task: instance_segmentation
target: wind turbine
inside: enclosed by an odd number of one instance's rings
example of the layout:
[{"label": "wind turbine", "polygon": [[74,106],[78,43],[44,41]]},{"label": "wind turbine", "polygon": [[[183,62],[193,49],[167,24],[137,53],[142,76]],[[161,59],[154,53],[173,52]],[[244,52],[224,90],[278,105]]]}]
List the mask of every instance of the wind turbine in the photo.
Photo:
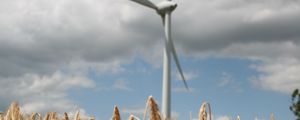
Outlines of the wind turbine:
[{"label": "wind turbine", "polygon": [[163,78],[162,99],[162,111],[163,119],[166,120],[170,120],[171,112],[171,84],[170,77],[171,79],[170,72],[171,67],[170,64],[171,61],[170,56],[172,55],[175,62],[178,70],[186,88],[188,91],[188,86],[187,84],[181,68],[173,42],[171,36],[171,14],[175,9],[177,7],[177,3],[176,3],[171,0],[165,0],[157,4],[155,4],[148,0],[130,0],[153,9],[162,17],[165,33],[165,45],[164,50],[163,71]]}]

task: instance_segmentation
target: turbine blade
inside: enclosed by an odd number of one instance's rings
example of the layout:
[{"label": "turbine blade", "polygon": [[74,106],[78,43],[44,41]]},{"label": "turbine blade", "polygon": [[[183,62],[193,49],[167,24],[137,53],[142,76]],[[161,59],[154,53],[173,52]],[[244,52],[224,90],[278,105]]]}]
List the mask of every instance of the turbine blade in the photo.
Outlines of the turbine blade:
[{"label": "turbine blade", "polygon": [[181,77],[182,77],[182,79],[184,83],[186,89],[189,90],[189,87],[188,86],[185,78],[182,71],[179,60],[177,55],[176,50],[173,43],[172,39],[170,37],[169,44],[169,48],[171,48],[171,51],[173,55],[173,57],[175,61],[176,65]]},{"label": "turbine blade", "polygon": [[146,0],[130,0],[140,4],[151,8],[156,10],[157,9],[156,5],[151,2],[152,1]]}]

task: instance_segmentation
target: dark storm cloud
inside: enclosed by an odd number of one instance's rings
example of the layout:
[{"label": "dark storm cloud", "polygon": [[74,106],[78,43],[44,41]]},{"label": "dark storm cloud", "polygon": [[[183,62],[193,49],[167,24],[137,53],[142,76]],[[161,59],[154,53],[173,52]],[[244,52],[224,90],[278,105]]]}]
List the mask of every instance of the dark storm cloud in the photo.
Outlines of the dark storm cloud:
[{"label": "dark storm cloud", "polygon": [[[299,41],[300,35],[298,31],[300,31],[300,22],[299,1],[279,1],[281,0],[270,1],[266,0],[264,1],[231,0],[233,1],[221,1],[203,2],[203,4],[196,4],[200,7],[195,8],[188,6],[190,4],[183,4],[182,8],[178,8],[180,13],[175,14],[174,23],[174,38],[180,42],[186,50],[200,52],[198,51],[215,50],[223,49],[233,44],[237,44],[261,42],[283,42],[288,40],[293,42]],[[192,10],[194,14],[187,12]],[[227,5],[226,9],[222,8]]]}]

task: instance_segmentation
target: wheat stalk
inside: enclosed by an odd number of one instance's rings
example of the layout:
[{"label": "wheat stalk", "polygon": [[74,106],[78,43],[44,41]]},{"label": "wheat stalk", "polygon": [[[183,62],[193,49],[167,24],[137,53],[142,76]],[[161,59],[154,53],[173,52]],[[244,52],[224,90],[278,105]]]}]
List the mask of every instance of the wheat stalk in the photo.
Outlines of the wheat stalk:
[{"label": "wheat stalk", "polygon": [[240,116],[238,114],[237,119],[238,120],[240,120]]},{"label": "wheat stalk", "polygon": [[90,120],[95,120],[95,118],[96,117],[92,116],[91,115]]},{"label": "wheat stalk", "polygon": [[4,119],[7,120],[22,120],[22,118],[19,105],[17,104],[19,103],[13,102],[10,106],[8,110],[7,111],[6,115]]},{"label": "wheat stalk", "polygon": [[118,107],[116,105],[114,108],[114,113],[112,119],[113,120],[121,120],[121,119]]},{"label": "wheat stalk", "polygon": [[36,116],[38,116],[39,120],[42,120],[41,115],[38,113],[32,113],[30,117],[30,120],[36,120]]},{"label": "wheat stalk", "polygon": [[80,114],[78,110],[75,115],[74,120],[80,120]]},{"label": "wheat stalk", "polygon": [[4,117],[2,112],[0,112],[0,120],[4,120]]},{"label": "wheat stalk", "polygon": [[50,120],[50,113],[49,112],[47,113],[46,114],[43,120]]},{"label": "wheat stalk", "polygon": [[139,120],[141,119],[137,117],[132,114],[131,114],[129,118],[127,119],[130,120]]},{"label": "wheat stalk", "polygon": [[271,120],[276,120],[274,118],[274,114],[272,113],[271,112],[270,119]]},{"label": "wheat stalk", "polygon": [[129,120],[134,120],[134,115],[133,117],[132,113],[128,119]]},{"label": "wheat stalk", "polygon": [[152,96],[149,96],[148,100],[147,101],[146,108],[144,114],[144,120],[146,119],[147,109],[148,111],[148,106],[150,106],[150,118],[148,119],[153,120],[162,120],[161,117],[161,113],[160,115],[159,109],[157,104]]},{"label": "wheat stalk", "polygon": [[199,111],[199,120],[207,120],[206,106],[206,103],[205,102],[203,103],[202,104]]},{"label": "wheat stalk", "polygon": [[58,120],[57,115],[56,117],[56,112],[51,112],[50,119],[51,120]]},{"label": "wheat stalk", "polygon": [[68,114],[65,112],[64,113],[64,120],[69,120]]},{"label": "wheat stalk", "polygon": [[206,104],[208,106],[209,116],[210,119],[208,120],[212,120],[212,113],[210,104],[207,102],[203,102],[200,108],[199,113],[199,120],[207,120],[207,119]]}]

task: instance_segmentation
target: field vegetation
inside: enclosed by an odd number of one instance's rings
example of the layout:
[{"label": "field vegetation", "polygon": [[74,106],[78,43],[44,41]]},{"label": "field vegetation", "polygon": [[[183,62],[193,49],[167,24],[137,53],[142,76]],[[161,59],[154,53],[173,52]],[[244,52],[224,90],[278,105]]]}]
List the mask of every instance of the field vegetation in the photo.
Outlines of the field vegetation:
[{"label": "field vegetation", "polygon": [[[18,104],[19,103],[13,102],[5,113],[0,113],[0,120],[94,120],[96,119],[92,116],[87,118],[81,118],[78,110],[74,116],[69,116],[68,113],[58,114],[55,112],[48,112],[44,115],[43,116],[39,113],[25,114],[23,114]],[[160,113],[159,108],[155,100],[152,96],[149,96],[149,97],[147,101],[146,106],[144,113],[143,120],[163,120],[164,116]],[[211,120],[213,119],[212,114],[212,110],[210,104],[207,102],[203,102],[200,107],[198,116],[197,120]],[[114,106],[114,110],[112,115],[111,120],[121,120],[119,109],[117,106]],[[136,115],[131,114],[128,119],[129,120],[139,120],[141,119],[135,116]],[[272,113],[270,120],[274,120],[274,117]],[[240,116],[237,116],[236,120],[240,120]],[[190,116],[190,120],[195,120],[195,119]],[[146,114],[148,113],[149,115]]]}]

